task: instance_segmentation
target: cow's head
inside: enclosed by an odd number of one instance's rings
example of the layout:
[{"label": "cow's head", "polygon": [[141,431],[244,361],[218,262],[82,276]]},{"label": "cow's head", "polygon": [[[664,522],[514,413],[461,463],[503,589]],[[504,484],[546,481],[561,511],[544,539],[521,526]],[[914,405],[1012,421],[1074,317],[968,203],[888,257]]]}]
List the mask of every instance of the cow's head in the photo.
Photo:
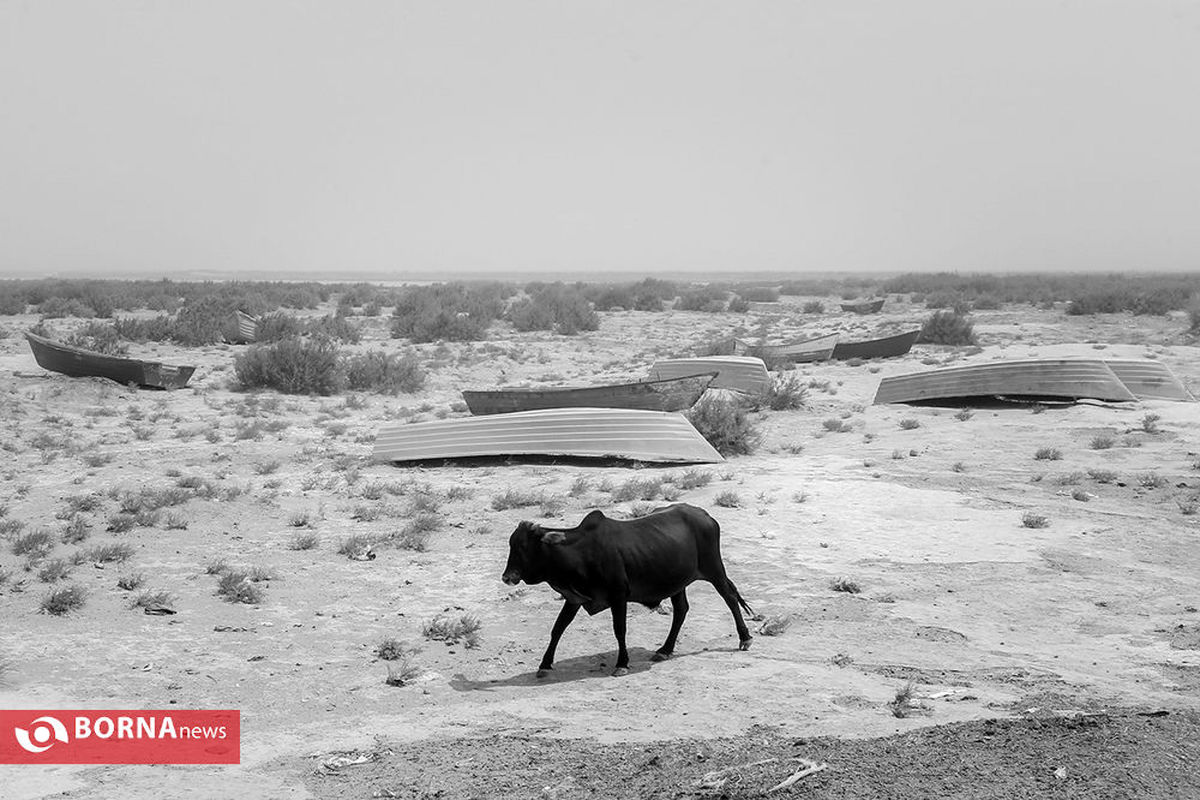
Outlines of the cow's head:
[{"label": "cow's head", "polygon": [[546,545],[555,543],[565,537],[561,531],[550,531],[533,522],[521,521],[510,537],[510,549],[507,563],[502,578],[506,584],[515,585],[523,580],[529,584],[536,584],[545,580],[544,572],[547,565],[545,549]]}]

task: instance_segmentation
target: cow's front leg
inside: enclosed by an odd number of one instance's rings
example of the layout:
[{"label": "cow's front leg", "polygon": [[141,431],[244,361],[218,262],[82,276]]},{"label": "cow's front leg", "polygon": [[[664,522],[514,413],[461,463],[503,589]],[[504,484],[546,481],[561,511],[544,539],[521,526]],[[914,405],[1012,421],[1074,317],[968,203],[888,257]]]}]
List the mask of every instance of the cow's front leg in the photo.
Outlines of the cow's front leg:
[{"label": "cow's front leg", "polygon": [[545,677],[552,668],[556,649],[559,642],[564,632],[574,619],[581,605],[566,601],[560,611],[552,629],[550,642],[537,672],[539,678]]},{"label": "cow's front leg", "polygon": [[618,644],[618,653],[617,662],[612,676],[622,676],[628,673],[629,657],[626,645],[626,634],[627,602],[624,598],[611,602],[611,608],[614,634]]},{"label": "cow's front leg", "polygon": [[681,591],[671,597],[673,612],[672,623],[667,639],[651,659],[654,661],[661,661],[670,657],[673,653],[679,632],[688,612],[689,606],[685,589]]}]

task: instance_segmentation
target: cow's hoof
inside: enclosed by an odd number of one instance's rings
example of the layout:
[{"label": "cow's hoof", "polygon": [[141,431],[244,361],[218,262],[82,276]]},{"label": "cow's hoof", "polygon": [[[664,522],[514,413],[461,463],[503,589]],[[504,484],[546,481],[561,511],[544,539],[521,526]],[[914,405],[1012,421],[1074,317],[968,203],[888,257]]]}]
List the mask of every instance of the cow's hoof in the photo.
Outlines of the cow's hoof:
[{"label": "cow's hoof", "polygon": [[659,662],[667,660],[671,657],[671,653],[660,651],[658,651],[653,654],[651,661],[655,662]]},{"label": "cow's hoof", "polygon": [[552,668],[549,667],[545,668],[540,668],[537,670],[536,677],[540,679],[548,676],[552,670]]},{"label": "cow's hoof", "polygon": [[739,649],[743,651],[749,650],[753,639],[747,637],[747,639],[741,640],[739,645]]},{"label": "cow's hoof", "polygon": [[629,673],[629,669],[626,667],[617,667],[612,674],[613,677],[619,677],[627,675]]}]

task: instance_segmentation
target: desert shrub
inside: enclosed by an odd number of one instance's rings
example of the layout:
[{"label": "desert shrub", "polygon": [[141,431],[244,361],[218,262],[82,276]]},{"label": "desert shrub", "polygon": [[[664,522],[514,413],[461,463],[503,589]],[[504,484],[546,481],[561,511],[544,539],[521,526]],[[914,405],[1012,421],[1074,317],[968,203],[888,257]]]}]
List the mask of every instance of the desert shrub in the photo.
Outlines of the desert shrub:
[{"label": "desert shrub", "polygon": [[1035,460],[1062,460],[1062,453],[1058,448],[1044,447],[1036,449],[1034,456]]},{"label": "desert shrub", "polygon": [[42,317],[52,319],[69,317],[88,318],[103,316],[108,316],[99,314],[97,310],[75,298],[65,298],[56,296],[47,299],[37,305],[37,311]]},{"label": "desert shrub", "polygon": [[305,323],[295,316],[282,312],[276,312],[266,314],[258,318],[255,333],[255,341],[264,344],[299,337],[305,330]]},{"label": "desert shrub", "polygon": [[836,592],[855,594],[861,593],[861,587],[853,580],[844,577],[834,580],[831,584],[831,589]]},{"label": "desert shrub", "polygon": [[998,310],[1002,305],[1002,301],[996,296],[989,294],[983,294],[973,298],[971,302],[971,308],[974,310]]},{"label": "desert shrub", "polygon": [[132,545],[121,543],[108,543],[95,546],[76,554],[75,558],[80,563],[97,563],[101,564],[114,563],[121,563],[129,559],[135,551]]},{"label": "desert shrub", "polygon": [[953,310],[940,310],[934,312],[924,323],[918,339],[921,343],[964,346],[976,344],[976,338],[973,329],[973,323],[968,317]]},{"label": "desert shrub", "polygon": [[925,299],[925,307],[931,309],[949,309],[960,315],[965,315],[970,308],[970,304],[961,292],[949,291],[937,291],[927,295]]},{"label": "desert shrub", "polygon": [[257,585],[253,575],[248,572],[240,570],[227,570],[220,574],[218,584],[217,593],[230,603],[257,604],[262,601],[264,594],[263,589]]},{"label": "desert shrub", "polygon": [[41,567],[38,573],[39,580],[48,583],[52,583],[67,578],[71,572],[72,564],[66,559],[57,558],[46,561]]},{"label": "desert shrub", "polygon": [[255,345],[235,358],[235,375],[244,389],[271,388],[285,393],[327,395],[337,393],[345,379],[338,346],[327,340],[288,339],[268,345]]},{"label": "desert shrub", "polygon": [[403,354],[393,353],[377,350],[348,356],[345,361],[346,386],[351,389],[391,394],[402,393],[412,393],[420,390],[424,386],[425,374],[416,355],[409,353]]},{"label": "desert shrub", "polygon": [[612,491],[612,501],[617,502],[626,502],[632,500],[643,500],[647,501],[656,499],[662,493],[663,480],[659,478],[631,478]]},{"label": "desert shrub", "polygon": [[1046,516],[1030,512],[1024,512],[1022,519],[1022,527],[1035,529],[1048,527],[1049,521]]},{"label": "desert shrub", "polygon": [[508,487],[503,494],[494,496],[491,502],[492,510],[501,511],[538,505],[542,502],[544,496],[543,492],[525,492]]},{"label": "desert shrub", "polygon": [[756,448],[761,440],[761,435],[740,404],[735,400],[709,393],[704,396],[686,414],[691,423],[714,448],[723,455],[749,454]]},{"label": "desert shrub", "polygon": [[689,289],[681,293],[675,306],[675,310],[714,312],[725,311],[728,292],[715,286],[710,285]]},{"label": "desert shrub", "polygon": [[1114,437],[1108,434],[1099,434],[1092,438],[1090,444],[1090,448],[1096,450],[1111,449],[1115,443]]},{"label": "desert shrub", "polygon": [[821,314],[825,311],[823,303],[819,301],[806,301],[802,307],[802,312],[806,314]]},{"label": "desert shrub", "polygon": [[1187,313],[1189,324],[1189,332],[1194,333],[1200,333],[1200,292],[1196,292],[1192,297],[1187,309]]},{"label": "desert shrub", "polygon": [[41,558],[48,554],[54,547],[54,538],[50,531],[40,528],[14,537],[11,542],[11,550],[14,555],[24,555],[34,559]]},{"label": "desert shrub", "polygon": [[239,306],[236,301],[212,295],[187,301],[177,314],[172,325],[172,339],[179,344],[186,346],[199,346],[217,343],[224,340],[223,328]]},{"label": "desert shrub", "polygon": [[9,316],[24,314],[26,309],[27,304],[24,295],[14,290],[8,289],[4,289],[0,291],[0,315]]},{"label": "desert shrub", "polygon": [[474,341],[483,339],[492,321],[501,314],[507,290],[499,284],[471,285],[456,283],[417,287],[407,287],[397,296],[390,330],[394,338],[408,338],[415,342],[450,341]]},{"label": "desert shrub", "polygon": [[79,609],[85,604],[87,593],[83,586],[76,584],[54,590],[44,597],[40,606],[43,613],[60,616]]},{"label": "desert shrub", "polygon": [[479,632],[482,626],[481,621],[473,615],[463,614],[456,617],[439,615],[425,623],[422,628],[422,635],[429,639],[452,644],[462,641],[466,647],[471,648],[477,647],[479,643]]},{"label": "desert shrub", "polygon": [[675,485],[680,489],[685,491],[704,486],[708,484],[712,481],[712,473],[694,468],[688,470],[675,481]]},{"label": "desert shrub", "polygon": [[342,314],[335,314],[322,317],[308,322],[306,326],[306,333],[311,336],[329,339],[351,344],[357,344],[361,339],[362,334],[359,327]]},{"label": "desert shrub", "polygon": [[131,591],[138,588],[144,584],[145,578],[143,573],[132,573],[131,574],[123,575],[118,578],[117,583],[118,588],[125,591]]},{"label": "desert shrub", "polygon": [[289,549],[300,551],[316,549],[319,545],[319,536],[314,532],[304,532],[294,536],[289,545]]},{"label": "desert shrub", "polygon": [[113,324],[100,323],[92,321],[64,341],[68,345],[111,356],[123,357],[128,354],[128,348],[121,341],[117,330]]},{"label": "desert shrub", "polygon": [[920,427],[920,421],[914,418],[904,418],[899,421],[899,427],[903,430],[912,430]]},{"label": "desert shrub", "polygon": [[747,313],[750,309],[750,305],[749,301],[739,295],[734,295],[729,301],[725,310],[734,313]]},{"label": "desert shrub", "polygon": [[777,302],[780,295],[780,290],[776,287],[756,286],[758,287],[744,287],[738,289],[738,295],[748,301],[757,302]]},{"label": "desert shrub", "polygon": [[767,390],[764,399],[766,404],[771,410],[780,411],[800,408],[804,406],[807,395],[807,386],[795,375],[776,375]]},{"label": "desert shrub", "polygon": [[140,342],[154,341],[161,342],[173,340],[174,336],[174,323],[170,316],[160,315],[149,319],[123,318],[115,318],[111,324],[119,337],[126,340]]},{"label": "desert shrub", "polygon": [[553,330],[561,335],[574,335],[584,330],[596,330],[599,326],[599,318],[581,290],[559,283],[541,286],[528,297],[518,301],[510,308],[507,317],[518,331]]},{"label": "desert shrub", "polygon": [[739,495],[734,490],[723,490],[714,497],[714,503],[718,506],[726,508],[738,508],[741,504],[741,500]]}]

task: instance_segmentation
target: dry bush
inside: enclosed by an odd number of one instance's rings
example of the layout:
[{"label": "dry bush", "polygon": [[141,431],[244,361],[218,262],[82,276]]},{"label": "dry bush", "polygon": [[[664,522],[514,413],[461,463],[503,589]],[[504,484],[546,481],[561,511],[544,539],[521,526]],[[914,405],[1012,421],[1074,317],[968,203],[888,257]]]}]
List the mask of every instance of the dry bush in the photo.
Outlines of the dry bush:
[{"label": "dry bush", "polygon": [[264,595],[262,587],[258,586],[251,572],[228,569],[221,573],[218,583],[217,593],[226,600],[233,603],[258,604],[262,602]]},{"label": "dry bush", "polygon": [[918,339],[919,343],[963,346],[977,344],[973,328],[973,322],[965,315],[953,310],[940,310],[934,312],[924,323]]},{"label": "dry bush", "polygon": [[328,395],[338,393],[344,382],[344,370],[338,347],[328,340],[289,339],[267,345],[255,345],[235,358],[235,375],[243,389],[269,388],[286,393]]},{"label": "dry bush", "polygon": [[1049,520],[1045,515],[1037,514],[1033,512],[1025,512],[1022,518],[1022,527],[1034,529],[1049,527]]},{"label": "dry bush", "polygon": [[727,456],[752,453],[761,441],[761,435],[740,404],[735,400],[706,393],[686,414],[691,423],[704,438],[720,453]]},{"label": "dry bush", "polygon": [[834,591],[852,594],[859,594],[861,590],[860,586],[854,581],[850,579],[842,577],[834,580],[831,584],[830,588]]},{"label": "dry bush", "polygon": [[482,623],[476,616],[469,614],[462,614],[457,616],[438,615],[424,624],[422,628],[422,635],[429,639],[452,644],[462,641],[466,647],[471,648],[477,647],[479,643],[479,633],[482,627]]},{"label": "dry bush", "polygon": [[736,508],[741,506],[741,500],[738,494],[732,490],[725,490],[714,496],[714,503],[718,506],[728,508]]},{"label": "dry bush", "polygon": [[416,356],[410,353],[405,354],[391,353],[380,350],[351,355],[345,359],[346,385],[349,389],[390,394],[418,392],[424,385],[425,375]]},{"label": "dry bush", "polygon": [[506,315],[517,331],[552,330],[561,335],[574,335],[585,330],[596,330],[599,326],[599,318],[583,292],[576,288],[557,283],[538,287],[530,296],[514,303]]},{"label": "dry bush", "polygon": [[40,605],[41,612],[53,615],[60,616],[82,608],[86,601],[87,591],[84,587],[78,584],[68,586],[54,590],[44,597]]}]

